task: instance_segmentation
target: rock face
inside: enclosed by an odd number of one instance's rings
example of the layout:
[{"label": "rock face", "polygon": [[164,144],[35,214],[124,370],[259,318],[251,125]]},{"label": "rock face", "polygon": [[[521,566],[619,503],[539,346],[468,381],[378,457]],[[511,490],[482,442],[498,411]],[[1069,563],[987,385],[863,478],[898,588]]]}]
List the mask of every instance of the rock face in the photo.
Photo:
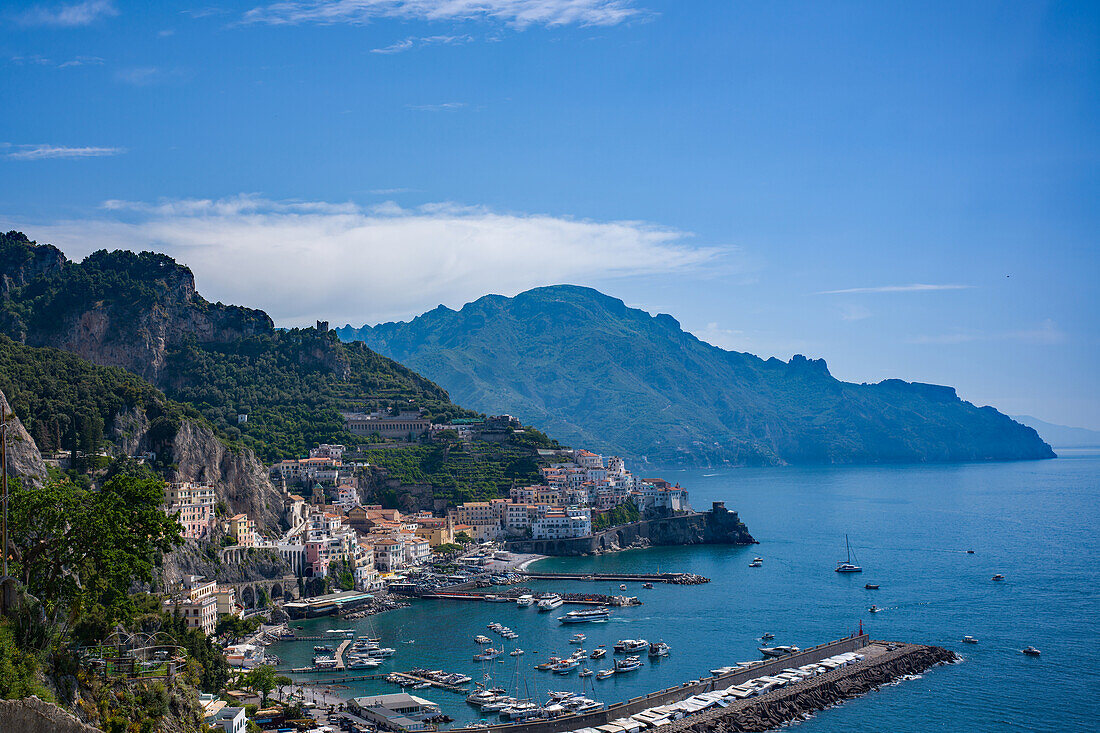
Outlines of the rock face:
[{"label": "rock face", "polygon": [[14,415],[5,395],[0,391],[0,408],[10,421],[8,444],[7,467],[9,476],[17,476],[35,486],[41,486],[46,478],[46,466],[35,443],[18,418]]},{"label": "rock face", "polygon": [[35,696],[22,699],[10,700],[0,700],[0,730],[24,733],[102,733],[101,729],[85,724],[74,716],[51,703],[46,702]]}]

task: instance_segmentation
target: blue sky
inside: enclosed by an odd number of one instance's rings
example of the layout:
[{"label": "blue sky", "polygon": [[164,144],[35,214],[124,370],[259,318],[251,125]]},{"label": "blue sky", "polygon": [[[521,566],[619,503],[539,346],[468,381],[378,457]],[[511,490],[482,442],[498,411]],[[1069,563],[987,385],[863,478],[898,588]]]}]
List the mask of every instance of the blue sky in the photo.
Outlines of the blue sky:
[{"label": "blue sky", "polygon": [[307,0],[154,4],[112,0],[7,3],[0,11],[0,224],[56,244],[77,259],[98,248],[159,249],[192,266],[207,297],[265,308],[281,325],[402,320],[443,302],[453,308],[480,295],[560,282],[592,285],[649,311],[672,313],[687,329],[717,345],[767,356],[824,356],[835,376],[858,382],[892,377],[956,385],[964,399],[1057,422],[1100,428],[1100,251],[1100,6],[1088,3],[840,3],[664,2],[653,0]]}]

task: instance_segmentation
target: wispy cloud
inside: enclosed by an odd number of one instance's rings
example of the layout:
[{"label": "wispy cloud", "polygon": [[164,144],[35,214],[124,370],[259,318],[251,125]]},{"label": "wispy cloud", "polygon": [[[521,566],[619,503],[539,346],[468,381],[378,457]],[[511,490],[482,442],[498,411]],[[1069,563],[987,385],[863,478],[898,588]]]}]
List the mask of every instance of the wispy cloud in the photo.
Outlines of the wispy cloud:
[{"label": "wispy cloud", "polygon": [[86,0],[76,3],[48,5],[36,5],[16,16],[19,23],[29,26],[75,27],[89,25],[102,18],[117,16],[118,12],[113,0]]},{"label": "wispy cloud", "polygon": [[978,342],[1003,341],[1012,341],[1040,345],[1053,345],[1066,342],[1068,337],[1052,319],[1046,319],[1034,328],[1003,332],[954,331],[950,333],[909,337],[906,341],[913,344],[949,345]]},{"label": "wispy cloud", "polygon": [[122,83],[138,87],[152,86],[181,80],[187,77],[187,72],[179,69],[167,69],[155,66],[141,66],[118,69],[115,73],[115,80]]},{"label": "wispy cloud", "polygon": [[[107,201],[100,217],[41,226],[14,221],[41,241],[53,241],[72,256],[82,256],[99,248],[165,251],[193,268],[206,297],[264,307],[282,324],[308,324],[317,318],[357,324],[412,316],[442,302],[458,305],[490,292],[514,294],[530,287],[563,282],[596,285],[616,278],[698,271],[734,255],[729,250],[693,245],[687,232],[637,221],[592,221],[540,214],[505,213],[444,202],[407,209],[390,202],[374,207],[316,201],[272,201],[252,194],[227,199],[158,201],[154,203]],[[290,288],[296,297],[283,297]]]},{"label": "wispy cloud", "polygon": [[431,112],[452,111],[466,107],[466,103],[462,102],[447,102],[447,103],[416,105],[406,105],[407,109],[418,111]]},{"label": "wispy cloud", "polygon": [[92,56],[79,56],[63,61],[59,61],[38,55],[30,56],[15,56],[11,58],[12,63],[20,66],[24,66],[28,65],[49,67],[61,69],[83,66],[96,65],[101,65],[105,62],[103,58]]},{"label": "wispy cloud", "polygon": [[640,17],[642,13],[632,0],[295,0],[283,0],[249,10],[243,17],[244,22],[274,24],[366,24],[377,18],[433,21],[491,20],[519,28],[535,25],[554,26],[572,25],[591,26],[612,26]]},{"label": "wispy cloud", "polygon": [[436,36],[409,37],[385,47],[371,49],[371,53],[389,55],[403,52],[419,47],[434,45],[455,45],[468,43],[473,41],[473,37],[468,35],[434,35]]},{"label": "wispy cloud", "polygon": [[813,294],[818,295],[859,294],[866,293],[898,293],[944,291],[969,289],[975,286],[962,284],[929,284],[916,283],[905,285],[895,285],[864,287],[820,291]]},{"label": "wispy cloud", "polygon": [[124,148],[108,147],[74,147],[43,144],[37,145],[15,145],[4,143],[0,148],[11,149],[5,156],[9,158],[19,160],[34,160],[68,158],[100,157],[117,155],[125,152]]}]

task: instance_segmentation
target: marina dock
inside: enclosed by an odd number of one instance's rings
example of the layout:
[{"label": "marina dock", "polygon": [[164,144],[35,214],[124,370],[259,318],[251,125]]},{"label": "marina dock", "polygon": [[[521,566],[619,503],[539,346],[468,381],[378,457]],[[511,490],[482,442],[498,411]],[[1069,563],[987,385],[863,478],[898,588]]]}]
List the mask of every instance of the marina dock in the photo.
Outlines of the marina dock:
[{"label": "marina dock", "polygon": [[689,585],[709,583],[710,579],[703,576],[687,573],[666,573],[644,574],[622,573],[541,573],[516,570],[516,574],[535,580],[566,580],[600,582],[656,582],[681,585]]}]

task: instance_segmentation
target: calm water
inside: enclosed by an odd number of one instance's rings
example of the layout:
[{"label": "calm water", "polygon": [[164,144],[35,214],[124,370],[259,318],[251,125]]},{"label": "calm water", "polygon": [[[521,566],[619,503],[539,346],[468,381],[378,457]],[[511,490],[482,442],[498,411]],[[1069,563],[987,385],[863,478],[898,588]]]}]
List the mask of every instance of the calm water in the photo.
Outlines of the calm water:
[{"label": "calm water", "polygon": [[[673,646],[672,656],[621,677],[587,684],[586,692],[607,704],[704,675],[709,668],[758,657],[756,637],[769,630],[779,643],[809,646],[853,631],[861,620],[873,637],[939,644],[958,650],[966,660],[824,712],[799,726],[802,731],[1093,730],[1100,728],[1100,582],[1100,453],[1068,450],[1058,460],[988,465],[662,471],[664,476],[689,488],[696,509],[720,499],[738,511],[761,544],[747,549],[713,546],[635,550],[597,558],[550,559],[535,565],[535,570],[690,571],[713,578],[708,586],[629,588],[645,605],[616,611],[610,623],[562,626],[553,614],[501,604],[427,601],[362,622],[310,621],[306,628],[349,627],[376,631],[399,652],[378,671],[406,670],[416,666],[461,671],[480,679],[488,670],[499,683],[541,693],[547,689],[580,689],[582,680],[531,670],[550,653],[571,652],[567,638],[579,629],[588,635],[586,650],[624,638],[664,639]],[[495,619],[515,629],[526,655],[497,663],[473,663],[474,635],[482,633],[501,641],[484,627]],[[442,705],[460,724],[479,717],[460,697],[437,689],[419,692]],[[832,572],[836,561],[843,558],[846,532],[865,572],[847,576]],[[309,661],[313,644],[301,642],[276,647],[274,652],[296,665]],[[392,684],[374,682],[351,685],[353,694],[398,691]],[[543,583],[539,589],[609,591],[591,584]],[[1030,643],[1043,650],[1038,660],[1018,653]],[[981,640],[975,647],[958,642],[965,633]],[[757,553],[766,560],[761,569],[747,567]],[[1008,576],[1005,583],[992,583],[994,572]],[[866,582],[881,584],[877,592],[862,588]],[[871,602],[886,610],[867,614]]]}]

